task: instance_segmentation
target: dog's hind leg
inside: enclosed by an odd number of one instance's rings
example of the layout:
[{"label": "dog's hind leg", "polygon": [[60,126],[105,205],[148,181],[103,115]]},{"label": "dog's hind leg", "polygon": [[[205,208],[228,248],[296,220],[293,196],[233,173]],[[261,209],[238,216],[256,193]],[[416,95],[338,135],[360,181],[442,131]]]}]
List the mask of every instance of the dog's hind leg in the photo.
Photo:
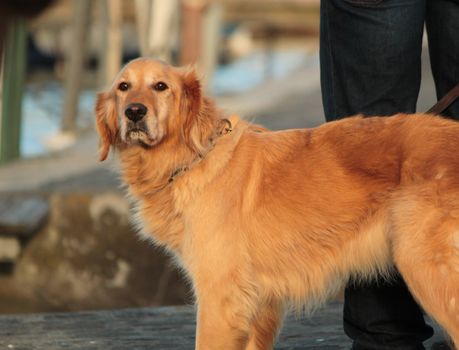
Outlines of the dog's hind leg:
[{"label": "dog's hind leg", "polygon": [[[435,319],[445,330],[449,335],[456,348],[459,349],[459,217],[457,208],[453,209],[451,202],[446,199],[426,201],[425,195],[422,201],[406,202],[398,207],[394,214],[393,247],[393,252],[396,265],[412,293],[427,313]],[[448,203],[447,208],[441,208],[444,202]]]},{"label": "dog's hind leg", "polygon": [[259,309],[252,323],[249,337],[249,341],[246,350],[267,350],[273,348],[274,341],[281,325],[284,312],[282,304],[276,300],[269,300],[271,301],[261,302],[258,308]]},{"label": "dog's hind leg", "polygon": [[454,271],[447,264],[441,263],[434,265],[427,263],[416,262],[408,257],[406,258],[398,259],[397,265],[411,292],[428,314],[431,316],[444,328],[451,338],[457,349],[459,349],[459,279],[458,272]]}]

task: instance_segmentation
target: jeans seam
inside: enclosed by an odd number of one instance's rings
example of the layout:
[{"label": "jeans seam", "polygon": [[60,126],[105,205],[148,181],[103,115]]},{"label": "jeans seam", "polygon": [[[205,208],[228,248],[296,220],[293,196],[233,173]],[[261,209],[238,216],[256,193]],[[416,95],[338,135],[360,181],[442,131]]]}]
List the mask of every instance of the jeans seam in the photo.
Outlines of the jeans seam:
[{"label": "jeans seam", "polygon": [[328,48],[327,53],[329,57],[328,57],[330,68],[329,66],[330,72],[330,84],[329,86],[331,94],[331,102],[333,110],[332,113],[333,119],[337,119],[336,112],[337,114],[337,109],[335,95],[335,82],[334,65],[332,49],[333,45],[332,44],[332,38],[330,26],[330,14],[331,8],[330,10],[329,0],[325,1],[325,6],[327,6],[327,12],[326,21],[328,41]]}]

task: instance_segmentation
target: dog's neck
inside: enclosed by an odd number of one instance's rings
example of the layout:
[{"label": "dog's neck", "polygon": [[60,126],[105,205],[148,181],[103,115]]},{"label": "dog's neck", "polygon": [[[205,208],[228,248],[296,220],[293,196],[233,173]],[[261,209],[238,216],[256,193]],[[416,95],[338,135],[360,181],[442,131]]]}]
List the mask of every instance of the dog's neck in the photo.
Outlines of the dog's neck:
[{"label": "dog's neck", "polygon": [[123,180],[128,185],[130,190],[137,198],[141,198],[160,187],[165,183],[170,175],[179,164],[184,164],[191,161],[195,154],[185,146],[181,145],[173,140],[165,140],[159,145],[152,148],[145,148],[141,146],[130,147],[120,150],[120,156]]}]

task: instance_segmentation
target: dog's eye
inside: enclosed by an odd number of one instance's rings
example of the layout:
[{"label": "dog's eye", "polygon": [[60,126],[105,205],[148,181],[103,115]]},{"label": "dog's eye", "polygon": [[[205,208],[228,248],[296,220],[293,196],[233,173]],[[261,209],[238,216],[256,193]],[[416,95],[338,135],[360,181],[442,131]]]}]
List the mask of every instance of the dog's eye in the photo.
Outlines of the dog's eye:
[{"label": "dog's eye", "polygon": [[118,86],[118,89],[121,91],[127,91],[129,88],[129,84],[125,82],[121,82]]},{"label": "dog's eye", "polygon": [[167,89],[168,88],[167,84],[166,84],[163,82],[159,82],[155,84],[153,88],[155,89],[153,90],[159,91],[163,91]]}]

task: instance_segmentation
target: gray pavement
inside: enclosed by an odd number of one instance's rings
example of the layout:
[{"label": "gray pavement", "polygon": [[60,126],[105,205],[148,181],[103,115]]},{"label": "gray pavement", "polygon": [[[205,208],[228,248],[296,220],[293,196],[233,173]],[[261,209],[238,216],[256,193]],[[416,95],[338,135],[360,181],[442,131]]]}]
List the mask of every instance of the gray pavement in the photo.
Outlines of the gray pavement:
[{"label": "gray pavement", "polygon": [[[179,350],[194,349],[195,329],[195,311],[190,307],[162,307],[158,308],[149,308],[91,312],[48,314],[40,314],[24,316],[0,316],[0,347],[4,349],[22,349],[33,350],[50,349],[89,350],[110,349],[114,350],[137,349],[171,349]],[[340,350],[351,349],[350,340],[344,335],[341,325],[341,316],[342,304],[334,302],[321,309],[311,317],[300,317],[288,316],[274,349],[295,350]],[[426,349],[430,349],[432,344],[439,339],[434,337],[426,343]]]}]

